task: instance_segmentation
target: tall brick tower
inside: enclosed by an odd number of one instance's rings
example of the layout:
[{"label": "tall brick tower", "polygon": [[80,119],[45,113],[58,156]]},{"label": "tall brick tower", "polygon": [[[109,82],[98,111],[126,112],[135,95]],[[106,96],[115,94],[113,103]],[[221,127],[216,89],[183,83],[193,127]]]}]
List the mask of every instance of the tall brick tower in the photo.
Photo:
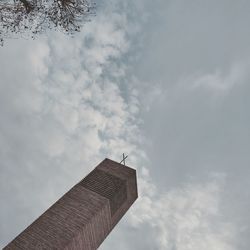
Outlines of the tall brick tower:
[{"label": "tall brick tower", "polygon": [[133,169],[108,159],[105,159],[91,172],[81,181],[77,184],[63,196],[3,249],[12,249],[29,250],[38,249],[78,250],[90,250],[97,249],[99,246],[137,198],[137,192],[136,171]]}]

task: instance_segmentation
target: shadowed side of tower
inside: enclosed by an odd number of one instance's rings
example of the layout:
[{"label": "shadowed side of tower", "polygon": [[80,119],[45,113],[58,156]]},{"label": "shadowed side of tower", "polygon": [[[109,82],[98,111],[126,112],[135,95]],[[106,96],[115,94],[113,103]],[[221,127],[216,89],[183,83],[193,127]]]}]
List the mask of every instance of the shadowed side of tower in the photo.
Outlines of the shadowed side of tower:
[{"label": "shadowed side of tower", "polygon": [[136,172],[134,169],[128,167],[108,159],[105,159],[91,172],[81,181],[77,184],[20,234],[3,249],[58,249],[77,250],[75,249],[90,250],[97,249],[98,247],[138,197],[137,191]]}]

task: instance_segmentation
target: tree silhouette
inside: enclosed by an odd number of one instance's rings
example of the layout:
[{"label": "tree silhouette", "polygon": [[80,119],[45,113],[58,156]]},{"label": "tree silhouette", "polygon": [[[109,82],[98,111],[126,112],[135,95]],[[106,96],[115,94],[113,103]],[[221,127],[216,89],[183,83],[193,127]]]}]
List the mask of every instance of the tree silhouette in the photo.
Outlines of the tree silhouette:
[{"label": "tree silhouette", "polygon": [[56,29],[64,32],[70,34],[80,31],[81,24],[88,15],[91,14],[92,8],[87,0],[0,0],[0,44],[3,44],[4,39],[13,36],[13,34],[18,34],[25,35],[30,34],[33,38],[36,34],[44,32],[47,29]]}]

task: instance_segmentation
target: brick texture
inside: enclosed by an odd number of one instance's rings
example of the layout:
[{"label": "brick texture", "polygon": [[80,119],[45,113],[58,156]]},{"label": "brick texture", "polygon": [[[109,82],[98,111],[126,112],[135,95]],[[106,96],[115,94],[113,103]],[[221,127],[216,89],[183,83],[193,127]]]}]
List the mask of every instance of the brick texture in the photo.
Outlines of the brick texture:
[{"label": "brick texture", "polygon": [[40,249],[91,250],[95,249],[99,246],[137,198],[136,170],[122,165],[109,159],[104,159],[93,171],[77,184],[36,220],[3,249],[25,249],[23,250]]}]

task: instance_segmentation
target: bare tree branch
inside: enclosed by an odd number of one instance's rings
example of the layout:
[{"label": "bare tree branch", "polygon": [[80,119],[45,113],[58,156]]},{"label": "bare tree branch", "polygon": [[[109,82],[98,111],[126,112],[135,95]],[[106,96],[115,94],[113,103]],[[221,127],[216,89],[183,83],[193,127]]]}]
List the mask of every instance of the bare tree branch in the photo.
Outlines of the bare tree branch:
[{"label": "bare tree branch", "polygon": [[28,14],[32,9],[32,5],[26,0],[20,0],[18,1],[22,2]]},{"label": "bare tree branch", "polygon": [[68,34],[72,34],[80,30],[82,24],[91,13],[90,9],[93,9],[94,5],[89,3],[88,0],[1,0],[0,5],[0,44],[3,43],[4,39],[12,37],[19,34],[22,36],[28,36],[35,37],[35,35],[46,31],[46,29],[52,29],[59,30]]}]

